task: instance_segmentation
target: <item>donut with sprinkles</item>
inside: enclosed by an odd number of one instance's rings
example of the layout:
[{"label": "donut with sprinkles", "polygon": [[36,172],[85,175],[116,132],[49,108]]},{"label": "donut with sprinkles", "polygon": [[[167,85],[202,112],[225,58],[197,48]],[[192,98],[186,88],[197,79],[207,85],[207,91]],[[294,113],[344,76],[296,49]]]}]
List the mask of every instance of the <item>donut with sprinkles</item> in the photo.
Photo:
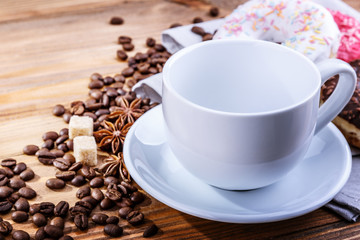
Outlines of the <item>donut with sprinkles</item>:
[{"label": "donut with sprinkles", "polygon": [[303,0],[251,0],[239,6],[226,18],[224,24],[219,28],[214,36],[214,39],[236,38],[239,39],[257,39],[276,42],[300,52],[315,62],[332,57],[336,57],[340,42],[340,31],[331,14],[327,9],[320,5],[311,1]]}]

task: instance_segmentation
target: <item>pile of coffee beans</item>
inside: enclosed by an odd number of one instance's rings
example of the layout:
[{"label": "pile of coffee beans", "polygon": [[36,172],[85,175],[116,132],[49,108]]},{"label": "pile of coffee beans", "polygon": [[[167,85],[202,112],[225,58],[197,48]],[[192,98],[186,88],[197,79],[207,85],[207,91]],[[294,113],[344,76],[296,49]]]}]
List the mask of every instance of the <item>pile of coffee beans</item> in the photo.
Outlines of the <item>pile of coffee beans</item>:
[{"label": "pile of coffee beans", "polygon": [[[47,180],[45,184],[49,189],[56,190],[62,189],[68,184],[78,188],[76,196],[79,200],[72,207],[67,201],[61,201],[56,204],[49,202],[44,202],[29,204],[28,200],[36,197],[36,192],[24,183],[34,178],[35,174],[25,163],[19,162],[11,158],[1,160],[0,177],[0,214],[5,214],[14,209],[11,214],[11,219],[17,223],[27,222],[29,218],[38,229],[34,237],[35,240],[49,239],[72,240],[72,236],[64,235],[64,222],[70,219],[79,230],[83,231],[89,228],[89,223],[104,226],[103,232],[110,237],[120,237],[123,233],[123,220],[134,226],[144,224],[144,216],[137,205],[144,201],[145,195],[140,191],[130,181],[120,181],[118,177],[109,176],[105,177],[94,168],[75,161],[74,157],[71,152],[73,148],[73,142],[69,137],[69,128],[64,128],[59,131],[48,131],[42,135],[43,143],[40,147],[32,144],[23,147],[23,153],[27,155],[35,155],[41,164],[54,166],[57,170],[55,176]],[[72,102],[68,110],[63,104],[56,104],[52,110],[52,114],[62,118],[68,124],[72,115],[89,116],[94,120],[94,131],[102,128],[101,123],[120,106],[121,98],[126,99],[129,105],[136,99],[136,94],[130,90],[136,83],[152,75],[162,72],[164,64],[171,55],[164,46],[151,37],[146,39],[145,44],[149,49],[144,53],[138,52],[129,58],[128,52],[134,50],[131,36],[121,35],[117,39],[122,48],[116,52],[117,60],[126,61],[128,66],[119,73],[113,76],[104,76],[98,73],[94,73],[90,76],[89,89],[89,98],[84,101],[80,100]],[[22,230],[14,230],[11,224],[0,217],[0,240],[12,232],[12,238],[24,240],[31,239],[29,234]],[[201,36],[204,41],[212,39],[213,35],[200,27],[194,26],[191,31]],[[143,237],[150,237],[158,233],[158,228],[155,224],[151,224],[143,231]],[[141,99],[140,108],[146,111],[154,107],[157,103],[150,104],[150,99]],[[118,216],[109,216],[95,209],[106,210],[117,207]],[[109,23],[113,25],[120,25],[124,23],[124,19],[120,17],[112,17]],[[210,17],[217,17],[219,13],[219,8],[211,7],[208,13]],[[195,17],[191,23],[198,23],[203,22],[202,17]],[[175,22],[169,27],[173,28],[183,25]]]}]

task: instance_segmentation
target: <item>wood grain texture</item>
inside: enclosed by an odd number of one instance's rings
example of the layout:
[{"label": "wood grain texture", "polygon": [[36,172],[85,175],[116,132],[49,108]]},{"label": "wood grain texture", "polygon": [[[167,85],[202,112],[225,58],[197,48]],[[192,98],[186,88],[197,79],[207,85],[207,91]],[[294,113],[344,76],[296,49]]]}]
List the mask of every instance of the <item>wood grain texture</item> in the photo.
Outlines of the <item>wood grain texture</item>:
[{"label": "wood grain texture", "polygon": [[[22,155],[22,148],[28,144],[42,145],[42,133],[51,130],[58,131],[66,125],[61,118],[54,117],[51,113],[52,107],[59,102],[67,106],[74,100],[83,100],[87,98],[89,77],[91,73],[98,72],[104,75],[113,75],[120,72],[127,64],[116,60],[115,53],[121,47],[116,43],[118,35],[128,35],[132,37],[136,48],[129,55],[145,50],[145,39],[150,36],[160,41],[160,33],[172,23],[190,24],[194,17],[199,16],[206,20],[211,19],[207,14],[210,4],[221,6],[221,16],[225,15],[241,1],[226,1],[214,0],[202,1],[118,0],[76,0],[51,1],[39,0],[1,0],[0,6],[0,160],[11,156],[25,163],[36,172],[36,178],[27,183],[38,191],[38,197],[30,202],[51,201],[56,203],[64,198],[72,204],[76,201],[75,193],[77,188],[70,186],[61,191],[53,191],[45,188],[45,181],[55,173],[55,169],[40,164],[35,157]],[[161,229],[154,239],[356,239],[360,238],[359,223],[350,224],[323,208],[301,217],[281,222],[261,224],[232,224],[209,221],[185,214],[168,207],[148,195],[147,200],[139,206],[146,216],[146,223],[139,227],[132,227],[124,222],[124,235],[122,239],[139,239],[145,227],[151,222],[156,223]],[[76,239],[107,239],[101,227],[92,225],[87,232],[78,231],[71,222],[66,222],[66,232]],[[25,229],[32,235],[36,229],[30,220],[24,224],[14,224],[14,229]],[[113,26],[107,23],[112,16],[123,16],[126,24],[119,26]],[[360,2],[356,0],[346,0],[349,4],[360,11]],[[116,210],[105,211],[111,215],[116,215]],[[4,219],[10,219],[8,214]]]}]

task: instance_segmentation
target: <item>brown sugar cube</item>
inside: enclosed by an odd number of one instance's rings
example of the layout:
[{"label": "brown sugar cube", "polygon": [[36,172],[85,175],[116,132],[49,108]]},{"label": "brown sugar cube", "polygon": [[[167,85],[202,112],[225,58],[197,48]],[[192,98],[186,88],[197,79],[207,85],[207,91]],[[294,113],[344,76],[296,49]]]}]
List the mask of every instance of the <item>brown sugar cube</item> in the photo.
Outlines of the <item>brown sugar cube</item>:
[{"label": "brown sugar cube", "polygon": [[76,162],[81,162],[86,165],[91,166],[95,166],[97,163],[97,147],[94,136],[78,136],[73,139],[74,148],[74,156],[76,160]]},{"label": "brown sugar cube", "polygon": [[69,138],[72,139],[73,139],[78,136],[92,136],[93,134],[93,119],[87,116],[79,116],[75,115],[71,117],[69,124]]}]

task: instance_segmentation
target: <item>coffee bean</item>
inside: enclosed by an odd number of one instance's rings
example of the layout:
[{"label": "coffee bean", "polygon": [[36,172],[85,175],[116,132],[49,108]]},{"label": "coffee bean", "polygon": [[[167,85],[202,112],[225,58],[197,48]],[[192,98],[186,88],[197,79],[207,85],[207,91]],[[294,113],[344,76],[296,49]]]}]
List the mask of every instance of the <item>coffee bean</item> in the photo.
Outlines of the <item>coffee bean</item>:
[{"label": "coffee bean", "polygon": [[104,229],[104,233],[112,237],[119,237],[121,236],[123,232],[123,228],[115,224],[109,224],[105,225]]},{"label": "coffee bean", "polygon": [[88,86],[89,89],[101,89],[104,85],[104,83],[102,81],[98,80],[93,80],[95,81],[91,81]]},{"label": "coffee bean", "polygon": [[59,238],[59,240],[73,240],[73,238],[72,237],[68,235],[64,235],[63,237]]},{"label": "coffee bean", "polygon": [[112,77],[108,76],[106,76],[103,81],[105,85],[109,85],[113,83],[114,81],[114,79]]},{"label": "coffee bean", "polygon": [[109,89],[106,91],[106,95],[110,97],[110,98],[114,98],[118,96],[118,93],[116,89]]},{"label": "coffee bean", "polygon": [[3,167],[4,172],[5,170],[5,176],[6,174],[7,178],[12,178],[14,175],[13,171],[9,168],[7,167]]},{"label": "coffee bean", "polygon": [[99,116],[103,115],[110,114],[110,111],[107,109],[100,109],[96,111],[95,114],[95,115]]},{"label": "coffee bean", "polygon": [[19,174],[21,175],[19,175],[22,180],[24,181],[28,181],[34,178],[35,174],[34,174],[33,170],[29,169],[28,169],[24,170],[24,171]]},{"label": "coffee bean", "polygon": [[91,183],[89,183],[92,188],[99,188],[103,186],[104,184],[104,179],[101,177],[97,177],[93,178],[90,182]]},{"label": "coffee bean", "polygon": [[46,216],[52,216],[54,213],[55,205],[53,203],[49,202],[41,202],[40,204],[40,208],[39,212],[45,215]]},{"label": "coffee bean", "polygon": [[110,177],[106,177],[104,180],[105,187],[106,186],[107,186],[111,183],[118,184],[119,182],[118,178],[112,177],[114,176],[108,176]]},{"label": "coffee bean", "polygon": [[62,229],[64,229],[64,227],[65,223],[63,218],[59,217],[57,217],[53,218],[50,222],[50,225],[56,226]]},{"label": "coffee bean", "polygon": [[47,141],[46,139],[42,145],[42,148],[48,148],[46,149],[50,150],[54,148],[54,141],[50,139],[47,139]]},{"label": "coffee bean", "polygon": [[35,145],[28,145],[23,148],[23,153],[27,155],[35,155],[35,154],[39,149],[39,147]]},{"label": "coffee bean", "polygon": [[132,39],[130,37],[126,36],[119,36],[118,39],[118,43],[120,44],[131,43],[132,41]]},{"label": "coffee bean", "polygon": [[11,224],[7,221],[1,221],[0,224],[0,234],[4,235],[5,236],[9,235],[12,232],[13,228]]},{"label": "coffee bean", "polygon": [[148,237],[154,236],[158,231],[158,227],[154,224],[152,224],[146,228],[143,233],[143,237],[147,238]]},{"label": "coffee bean", "polygon": [[169,28],[174,28],[182,26],[182,24],[178,23],[174,23],[170,25]]},{"label": "coffee bean", "polygon": [[207,33],[202,37],[202,41],[206,41],[211,40],[213,39],[213,35],[209,33]]},{"label": "coffee bean", "polygon": [[45,231],[43,226],[41,227],[36,231],[35,236],[35,240],[44,240],[47,236],[45,235],[47,235]]},{"label": "coffee bean", "polygon": [[46,150],[38,150],[41,151],[38,155],[38,159],[42,164],[47,165],[52,165],[53,163],[53,161],[56,157],[57,156],[53,153],[49,151],[46,152]]},{"label": "coffee bean", "polygon": [[91,193],[91,197],[95,199],[95,200],[99,202],[103,200],[104,199],[104,195],[100,189],[96,188],[97,189],[93,189]]},{"label": "coffee bean", "polygon": [[29,212],[30,215],[33,215],[40,212],[40,205],[39,203],[35,203],[35,204],[30,205]]},{"label": "coffee bean", "polygon": [[101,210],[102,209],[106,210],[112,208],[115,204],[113,201],[108,198],[104,198],[100,203]]},{"label": "coffee bean", "polygon": [[91,190],[89,186],[83,186],[79,188],[76,193],[76,197],[80,199],[84,198],[85,196],[89,196],[91,194]]},{"label": "coffee bean", "polygon": [[106,223],[109,224],[118,224],[119,222],[119,218],[115,216],[110,216],[110,217],[106,219]]},{"label": "coffee bean", "polygon": [[121,200],[116,202],[116,205],[121,208],[124,207],[132,207],[134,206],[134,202],[132,201],[128,198],[123,197]]},{"label": "coffee bean", "polygon": [[154,47],[156,43],[155,39],[150,37],[146,39],[146,45],[149,47]]},{"label": "coffee bean", "polygon": [[68,128],[64,128],[59,131],[59,136],[65,135],[69,135],[69,129]]},{"label": "coffee bean", "polygon": [[14,204],[16,201],[20,199],[20,194],[17,192],[15,192],[11,194],[7,199],[8,201]]},{"label": "coffee bean", "polygon": [[13,168],[16,164],[17,163],[15,159],[11,158],[7,158],[9,159],[3,159],[1,162],[1,166],[11,168]]},{"label": "coffee bean", "polygon": [[66,184],[65,183],[63,180],[56,178],[51,178],[46,181],[46,186],[51,189],[60,189],[64,188]]},{"label": "coffee bean", "polygon": [[100,213],[95,213],[92,217],[92,221],[97,224],[101,225],[105,225],[106,223],[106,219],[107,221],[108,217],[106,214]]},{"label": "coffee bean", "polygon": [[83,198],[82,197],[81,201],[86,202],[92,205],[93,209],[94,208],[97,206],[98,202],[97,200],[90,196],[87,196]]},{"label": "coffee bean", "polygon": [[14,191],[13,189],[7,186],[0,186],[0,198],[4,199],[5,198],[9,197]]},{"label": "coffee bean", "polygon": [[11,178],[8,185],[10,185],[8,186],[15,190],[17,190],[26,186],[25,182],[21,179],[19,178]]},{"label": "coffee bean", "polygon": [[35,154],[37,157],[44,154],[48,154],[49,153],[49,149],[46,148],[42,148],[38,150]]},{"label": "coffee bean", "polygon": [[159,52],[163,52],[167,49],[161,44],[155,44],[154,49]]},{"label": "coffee bean", "polygon": [[35,213],[32,218],[33,223],[38,227],[41,227],[46,225],[47,223],[47,219],[43,214],[39,213]]},{"label": "coffee bean", "polygon": [[67,123],[71,122],[70,121],[71,116],[72,118],[72,114],[68,112],[65,112],[63,115],[63,120]]},{"label": "coffee bean", "polygon": [[44,228],[45,233],[50,237],[56,239],[58,239],[64,235],[63,231],[64,230],[56,226],[52,225],[46,225]]},{"label": "coffee bean", "polygon": [[203,36],[206,34],[206,33],[203,28],[197,26],[193,26],[191,29],[192,32],[198,35]]},{"label": "coffee bean", "polygon": [[61,201],[55,206],[54,211],[55,216],[64,217],[66,217],[67,214],[69,209],[69,203],[65,201]]},{"label": "coffee bean", "polygon": [[0,213],[3,214],[9,212],[13,206],[14,205],[10,202],[6,200],[4,201],[0,201]]},{"label": "coffee bean", "polygon": [[108,97],[105,93],[102,97],[101,102],[103,107],[107,108],[105,109],[100,109],[95,112],[95,115],[98,116],[106,114],[109,114],[110,113],[108,109],[108,108],[110,104],[110,100],[109,95]]},{"label": "coffee bean", "polygon": [[131,43],[125,43],[122,45],[123,49],[123,50],[128,51],[132,51],[134,49],[134,45]]},{"label": "coffee bean", "polygon": [[211,7],[209,11],[209,15],[213,17],[217,17],[219,14],[219,8],[215,7]]},{"label": "coffee bean", "polygon": [[76,175],[76,172],[74,171],[58,171],[55,173],[55,177],[64,181],[69,181],[73,179]]},{"label": "coffee bean", "polygon": [[75,158],[71,153],[67,153],[62,157],[67,160],[72,164],[76,163],[75,162]]},{"label": "coffee bean", "polygon": [[65,107],[63,105],[59,104],[58,104],[54,106],[52,111],[53,115],[58,116],[62,116],[65,112]]},{"label": "coffee bean", "polygon": [[130,197],[130,200],[137,204],[143,201],[144,200],[144,196],[141,192],[137,191],[133,193],[132,193]]},{"label": "coffee bean", "polygon": [[53,160],[53,165],[58,169],[64,171],[68,170],[68,168],[72,165],[70,161],[66,159],[62,158],[57,158]]},{"label": "coffee bean", "polygon": [[88,217],[86,215],[82,214],[78,214],[76,215],[75,215],[74,219],[74,223],[78,229],[82,230],[86,230],[88,227]]},{"label": "coffee bean", "polygon": [[72,216],[74,216],[78,214],[84,214],[88,216],[91,212],[93,208],[93,205],[88,202],[84,201],[78,201],[75,205],[75,206],[70,208],[69,211]]},{"label": "coffee bean", "polygon": [[106,197],[113,201],[119,201],[121,199],[122,195],[120,192],[114,189],[108,189],[105,194]]},{"label": "coffee bean", "polygon": [[32,188],[28,187],[23,187],[18,190],[18,191],[21,197],[23,197],[27,199],[31,199],[36,197],[37,195],[37,194]]},{"label": "coffee bean", "polygon": [[53,149],[49,151],[54,154],[55,154],[56,158],[59,158],[63,157],[65,153],[63,153],[65,152],[59,149]]},{"label": "coffee bean", "polygon": [[128,55],[122,50],[117,50],[117,58],[120,60],[125,61],[128,57]]},{"label": "coffee bean", "polygon": [[57,132],[53,131],[49,131],[47,132],[42,135],[42,139],[45,141],[51,139],[49,140],[55,141],[59,136]]},{"label": "coffee bean", "polygon": [[30,235],[26,232],[22,230],[15,230],[12,234],[12,239],[15,240],[30,240]]},{"label": "coffee bean", "polygon": [[203,19],[199,17],[195,17],[192,22],[194,23],[194,24],[203,22]]},{"label": "coffee bean", "polygon": [[112,17],[110,20],[110,24],[113,25],[122,25],[124,22],[123,18],[119,17]]},{"label": "coffee bean", "polygon": [[137,188],[129,183],[125,181],[123,181],[122,180],[121,185],[125,187],[128,191],[133,192],[137,191]]},{"label": "coffee bean", "polygon": [[17,164],[16,164],[13,169],[14,174],[18,175],[22,172],[27,169],[27,165],[25,163],[21,162]]},{"label": "coffee bean", "polygon": [[137,225],[142,223],[144,219],[144,215],[140,212],[135,210],[135,211],[130,212],[127,216],[126,219],[129,223],[133,225]]},{"label": "coffee bean", "polygon": [[21,211],[28,212],[30,207],[29,201],[24,198],[20,198],[15,202],[14,207],[17,211]]},{"label": "coffee bean", "polygon": [[64,152],[68,152],[69,150],[69,148],[68,148],[66,143],[62,143],[58,145],[57,148],[58,149]]},{"label": "coffee bean", "polygon": [[91,73],[90,79],[91,81],[96,80],[102,80],[103,78],[101,74],[97,73],[93,73],[92,75]]},{"label": "coffee bean", "polygon": [[8,184],[9,180],[7,176],[3,174],[0,174],[0,186],[4,186]]},{"label": "coffee bean", "polygon": [[23,211],[16,211],[12,213],[11,217],[13,221],[18,223],[25,222],[28,218],[29,216],[27,215],[29,214]]},{"label": "coffee bean", "polygon": [[75,171],[75,172],[82,168],[83,164],[80,162],[77,162],[73,163],[73,165],[67,170],[71,171]]},{"label": "coffee bean", "polygon": [[134,210],[130,207],[123,207],[119,209],[118,213],[121,218],[126,219],[127,215]]},{"label": "coffee bean", "polygon": [[90,167],[86,165],[85,165],[79,170],[79,174],[80,174],[85,177],[85,178],[90,180],[94,178],[96,176],[96,172],[95,172],[94,168]]},{"label": "coffee bean", "polygon": [[63,136],[59,136],[56,140],[55,142],[58,146],[59,145],[66,141],[69,137],[68,135],[61,135]]},{"label": "coffee bean", "polygon": [[73,179],[72,179],[70,183],[74,186],[79,187],[83,185],[87,182],[84,176],[80,175],[75,176]]}]

